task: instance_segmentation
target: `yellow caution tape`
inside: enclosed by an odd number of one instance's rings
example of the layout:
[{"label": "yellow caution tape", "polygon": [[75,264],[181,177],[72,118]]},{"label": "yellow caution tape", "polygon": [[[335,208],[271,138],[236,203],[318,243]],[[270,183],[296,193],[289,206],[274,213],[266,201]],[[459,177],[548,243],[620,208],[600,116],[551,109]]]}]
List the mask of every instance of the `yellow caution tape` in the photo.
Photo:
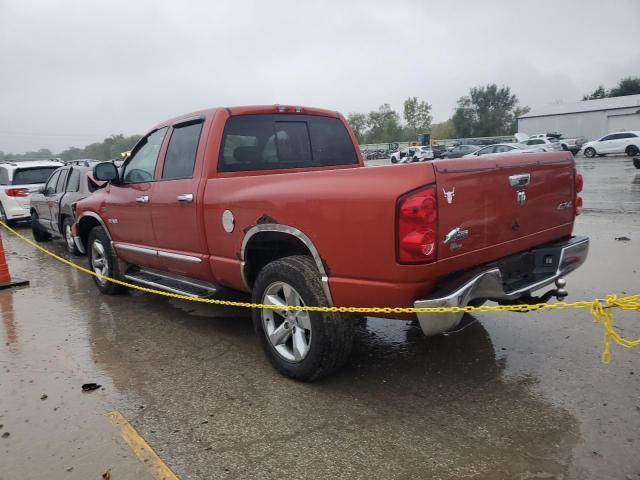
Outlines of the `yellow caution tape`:
[{"label": "yellow caution tape", "polygon": [[640,347],[640,338],[633,340],[625,339],[614,329],[612,308],[619,308],[623,310],[640,312],[640,294],[622,297],[618,298],[615,294],[606,295],[606,300],[596,299],[589,301],[563,302],[535,304],[531,304],[452,307],[339,307],[299,306],[264,304],[188,296],[146,287],[101,275],[66,259],[44,248],[0,221],[0,225],[13,234],[35,248],[59,261],[85,273],[131,289],[176,299],[233,307],[263,309],[321,312],[369,314],[394,314],[431,313],[514,312],[571,309],[589,309],[593,317],[593,322],[599,324],[603,327],[603,350],[601,359],[604,364],[609,364],[611,356],[610,349],[611,341],[624,348]]}]

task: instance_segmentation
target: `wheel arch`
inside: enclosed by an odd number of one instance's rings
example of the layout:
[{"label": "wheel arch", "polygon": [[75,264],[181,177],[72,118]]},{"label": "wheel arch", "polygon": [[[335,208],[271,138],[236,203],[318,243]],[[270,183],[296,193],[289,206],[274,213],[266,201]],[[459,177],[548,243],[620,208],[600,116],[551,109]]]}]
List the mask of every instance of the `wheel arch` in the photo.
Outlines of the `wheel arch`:
[{"label": "wheel arch", "polygon": [[100,217],[96,213],[92,212],[85,212],[80,216],[76,222],[78,225],[77,229],[77,233],[81,240],[82,244],[86,251],[88,239],[90,231],[96,226],[100,226],[104,229],[106,234],[110,241],[112,241],[112,239],[108,229]]},{"label": "wheel arch", "polygon": [[297,228],[288,225],[278,224],[259,224],[247,230],[243,239],[240,253],[241,263],[241,273],[243,282],[247,290],[251,291],[256,278],[261,269],[267,264],[277,259],[292,255],[305,255],[311,257],[314,261],[321,277],[321,282],[329,303],[333,305],[332,299],[329,287],[327,268],[317,249],[309,237]]}]

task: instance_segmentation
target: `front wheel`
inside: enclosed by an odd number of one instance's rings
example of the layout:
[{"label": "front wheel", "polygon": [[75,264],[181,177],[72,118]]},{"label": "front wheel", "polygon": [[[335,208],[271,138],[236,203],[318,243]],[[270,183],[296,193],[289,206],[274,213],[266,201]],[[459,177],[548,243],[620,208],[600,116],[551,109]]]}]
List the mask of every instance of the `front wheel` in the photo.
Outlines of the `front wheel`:
[{"label": "front wheel", "polygon": [[348,317],[332,312],[288,311],[277,307],[286,305],[299,306],[330,306],[322,286],[319,273],[313,260],[306,256],[290,256],[271,262],[260,271],[253,288],[252,301],[256,303],[275,306],[272,308],[254,309],[252,315],[255,329],[260,339],[263,349],[272,365],[284,375],[299,380],[315,380],[335,372],[347,361],[351,351],[353,339],[353,323]]},{"label": "front wheel", "polygon": [[638,155],[639,151],[638,147],[634,145],[630,145],[625,149],[625,153],[629,156],[634,156]]},{"label": "front wheel", "polygon": [[39,217],[36,211],[31,211],[31,224],[32,234],[34,238],[37,242],[43,242],[48,240],[51,238],[49,233],[43,228],[39,221]]},{"label": "front wheel", "polygon": [[95,284],[102,293],[110,295],[121,293],[126,290],[126,287],[109,281],[106,277],[122,280],[120,272],[117,258],[111,247],[111,243],[104,229],[100,226],[96,226],[90,231],[88,242],[88,254],[89,268],[97,274],[102,276],[93,276]]},{"label": "front wheel", "polygon": [[594,148],[590,147],[584,150],[584,156],[589,158],[593,158],[596,154],[596,152]]},{"label": "front wheel", "polygon": [[73,222],[70,217],[65,217],[63,222],[62,229],[63,234],[66,248],[69,253],[73,255],[80,255],[81,252],[78,249],[75,243],[73,236],[72,228]]}]

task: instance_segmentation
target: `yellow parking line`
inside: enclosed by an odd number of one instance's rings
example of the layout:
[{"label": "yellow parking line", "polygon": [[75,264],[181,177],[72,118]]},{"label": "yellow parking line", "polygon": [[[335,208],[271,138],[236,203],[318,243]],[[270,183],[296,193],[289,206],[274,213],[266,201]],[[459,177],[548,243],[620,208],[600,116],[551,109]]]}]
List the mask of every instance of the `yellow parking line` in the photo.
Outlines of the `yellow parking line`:
[{"label": "yellow parking line", "polygon": [[119,411],[112,411],[109,415],[112,424],[119,430],[122,437],[142,463],[148,467],[153,476],[158,480],[179,480],[178,478],[149,445],[144,439],[124,417]]}]

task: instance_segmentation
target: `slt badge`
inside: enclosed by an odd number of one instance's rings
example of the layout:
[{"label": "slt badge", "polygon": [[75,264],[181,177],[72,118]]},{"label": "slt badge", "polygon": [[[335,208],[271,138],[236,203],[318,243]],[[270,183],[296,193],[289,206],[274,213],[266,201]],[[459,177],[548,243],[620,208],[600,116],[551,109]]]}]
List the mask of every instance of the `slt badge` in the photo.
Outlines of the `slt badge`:
[{"label": "slt badge", "polygon": [[443,187],[443,193],[446,199],[448,204],[452,204],[453,202],[454,197],[455,193],[455,187],[453,187],[452,190],[447,192]]}]

